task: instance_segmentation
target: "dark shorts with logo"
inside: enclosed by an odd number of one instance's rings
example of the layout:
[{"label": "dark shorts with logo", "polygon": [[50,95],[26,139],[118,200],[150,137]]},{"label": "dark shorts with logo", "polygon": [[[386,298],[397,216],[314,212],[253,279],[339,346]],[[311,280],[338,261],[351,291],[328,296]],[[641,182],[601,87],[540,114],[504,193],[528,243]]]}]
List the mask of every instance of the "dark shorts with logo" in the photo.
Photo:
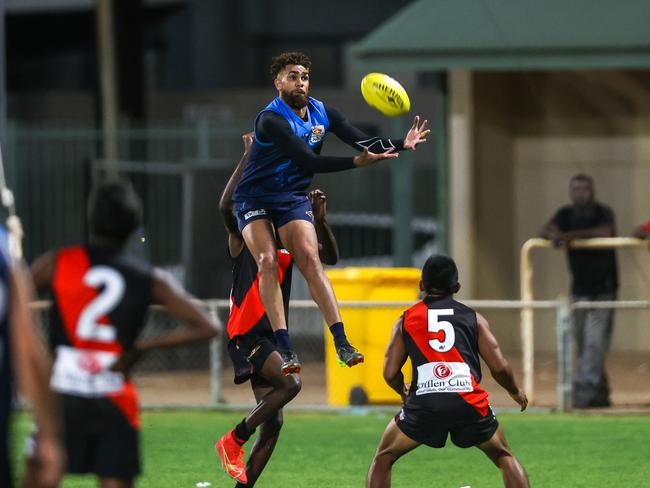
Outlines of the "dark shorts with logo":
[{"label": "dark shorts with logo", "polygon": [[445,446],[448,434],[456,446],[463,448],[472,447],[489,440],[495,433],[499,425],[495,415],[490,407],[487,416],[474,419],[451,421],[440,421],[440,416],[433,411],[411,409],[405,406],[395,417],[395,421],[398,427],[405,435],[419,443],[435,448],[441,448]]},{"label": "dark shorts with logo", "polygon": [[299,200],[288,203],[283,203],[263,204],[259,202],[248,202],[235,203],[233,210],[235,214],[240,232],[242,231],[247,224],[256,220],[270,220],[277,229],[290,222],[296,220],[304,220],[314,224],[312,208],[309,199],[305,196]]},{"label": "dark shorts with logo", "polygon": [[93,473],[101,478],[115,478],[125,480],[131,480],[141,473],[139,445],[139,432],[129,422],[117,406],[109,398],[85,398],[72,395],[63,394],[65,445],[67,457],[67,472],[75,474]]},{"label": "dark shorts with logo", "polygon": [[278,350],[273,333],[270,329],[261,333],[251,332],[246,334],[233,337],[229,342],[228,347],[228,351],[233,364],[234,374],[234,383],[239,384],[244,383],[250,379],[253,386],[268,383],[259,373],[270,354]]}]

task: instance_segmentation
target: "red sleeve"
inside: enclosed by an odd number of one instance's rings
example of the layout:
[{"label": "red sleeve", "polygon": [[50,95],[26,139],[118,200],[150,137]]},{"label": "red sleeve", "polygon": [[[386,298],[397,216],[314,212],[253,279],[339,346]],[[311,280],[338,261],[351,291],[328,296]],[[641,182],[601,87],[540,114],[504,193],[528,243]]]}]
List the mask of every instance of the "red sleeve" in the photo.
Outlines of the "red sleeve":
[{"label": "red sleeve", "polygon": [[643,229],[648,233],[650,233],[650,220],[643,224]]}]

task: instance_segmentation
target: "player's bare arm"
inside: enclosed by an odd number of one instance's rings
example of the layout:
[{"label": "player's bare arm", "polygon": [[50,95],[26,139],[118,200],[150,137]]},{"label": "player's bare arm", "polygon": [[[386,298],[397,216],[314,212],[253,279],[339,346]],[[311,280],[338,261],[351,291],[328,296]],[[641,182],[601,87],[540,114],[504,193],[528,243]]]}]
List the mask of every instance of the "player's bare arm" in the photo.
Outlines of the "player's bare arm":
[{"label": "player's bare arm", "polygon": [[543,226],[539,233],[540,237],[550,240],[554,240],[561,232],[559,227],[552,219]]},{"label": "player's bare arm", "polygon": [[133,350],[125,353],[111,369],[115,371],[122,371],[127,375],[132,367],[143,354],[154,349],[169,348],[210,339],[219,333],[220,329],[196,303],[195,299],[190,295],[167,273],[155,268],[153,284],[153,303],[164,306],[167,313],[172,317],[186,326],[156,337],[138,339],[135,344]]},{"label": "player's bare arm", "polygon": [[408,357],[402,333],[402,317],[400,317],[394,326],[390,340],[385,353],[383,369],[383,375],[386,382],[401,398],[403,402],[406,400],[406,394],[403,374],[401,369]]},{"label": "player's bare arm", "polygon": [[326,217],[326,195],[321,189],[316,189],[311,191],[308,195],[313,211],[315,227],[317,235],[319,248],[319,256],[322,263],[329,265],[334,265],[338,262],[339,256],[339,250],[337,242],[331,228],[327,222]]},{"label": "player's bare arm", "polygon": [[615,229],[613,223],[608,223],[603,225],[602,225],[585,229],[576,230],[565,232],[563,234],[564,239],[568,241],[576,239],[598,238],[601,237],[613,237],[615,234]]},{"label": "player's bare arm", "polygon": [[30,282],[26,272],[21,266],[17,266],[11,273],[11,303],[10,320],[12,348],[16,353],[12,355],[20,390],[31,402],[38,431],[34,453],[28,461],[27,473],[25,479],[29,478],[28,486],[36,488],[52,488],[57,486],[62,475],[64,461],[60,446],[61,429],[58,420],[58,404],[49,387],[51,364],[42,339],[34,327],[33,316],[27,306],[33,295]]},{"label": "player's bare arm", "polygon": [[487,365],[493,377],[510,395],[520,406],[522,411],[526,409],[528,402],[526,395],[523,390],[518,387],[512,369],[502,353],[499,344],[490,329],[488,321],[481,314],[477,313],[478,337],[479,353]]},{"label": "player's bare arm", "polygon": [[35,259],[30,268],[32,279],[35,287],[38,292],[44,291],[50,287],[54,273],[56,258],[56,251],[48,251],[36,259]]},{"label": "player's bare arm", "polygon": [[244,151],[241,158],[226,185],[219,201],[219,209],[225,226],[228,232],[228,243],[230,255],[234,257],[240,253],[243,247],[244,243],[243,239],[238,229],[237,222],[232,210],[232,195],[242,175],[248,161],[248,155],[250,147],[253,141],[253,133],[250,132],[243,135]]},{"label": "player's bare arm", "polygon": [[598,226],[584,229],[563,232],[556,223],[552,221],[546,224],[541,231],[540,236],[547,239],[552,240],[555,246],[558,247],[565,245],[572,240],[577,239],[582,239],[604,237],[611,237],[615,235],[615,227],[612,219],[612,222]]},{"label": "player's bare arm", "polygon": [[157,338],[147,339],[138,342],[138,348],[142,350],[164,347],[170,347],[210,339],[219,333],[219,328],[196,303],[195,299],[184,290],[169,274],[158,269],[154,271],[153,298],[154,303],[163,305],[169,315],[188,327]]}]

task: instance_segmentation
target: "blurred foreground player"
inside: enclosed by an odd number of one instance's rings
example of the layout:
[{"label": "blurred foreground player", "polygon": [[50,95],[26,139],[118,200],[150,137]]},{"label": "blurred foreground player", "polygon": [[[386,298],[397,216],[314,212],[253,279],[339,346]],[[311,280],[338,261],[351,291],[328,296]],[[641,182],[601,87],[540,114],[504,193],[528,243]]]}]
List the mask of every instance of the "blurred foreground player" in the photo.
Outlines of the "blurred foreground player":
[{"label": "blurred foreground player", "polygon": [[[228,347],[235,371],[235,383],[240,384],[250,379],[257,406],[242,422],[218,441],[215,446],[223,467],[229,475],[238,481],[236,487],[253,487],[272,454],[278,439],[283,420],[282,408],[300,392],[299,365],[287,374],[280,369],[283,358],[259,295],[259,274],[255,259],[247,248],[239,231],[232,211],[231,196],[245,166],[252,135],[247,133],[244,137],[245,151],[222,195],[220,202],[220,209],[228,234],[228,251],[233,261],[233,282],[231,294],[231,309],[227,330],[230,341]],[[325,219],[326,211],[325,195],[318,189],[308,194],[314,213],[315,228],[318,236],[321,260],[326,264],[335,264],[338,259],[338,248],[333,235]],[[278,244],[277,257],[279,264],[278,280],[281,287],[285,313],[287,317],[293,263],[292,256]],[[245,468],[243,459],[243,445],[252,435],[258,426],[261,426],[259,435],[252,449]]]},{"label": "blurred foreground player", "polygon": [[35,328],[28,304],[32,297],[31,286],[26,272],[21,265],[13,262],[8,253],[6,230],[0,226],[0,486],[8,488],[13,487],[10,467],[9,444],[9,425],[11,405],[14,395],[14,381],[18,384],[20,392],[31,401],[34,417],[39,430],[38,440],[31,461],[32,478],[23,486],[31,488],[55,488],[61,479],[64,460],[59,438],[60,430],[56,406],[48,384],[50,369],[47,353]]},{"label": "blurred foreground player", "polygon": [[[527,488],[529,484],[525,471],[510,449],[488,401],[488,393],[479,386],[481,375],[479,356],[485,361],[495,379],[524,410],[528,402],[526,395],[517,385],[510,366],[503,356],[485,318],[452,297],[460,288],[457,269],[453,260],[446,256],[437,255],[429,257],[423,268],[420,289],[426,293],[425,298],[405,312],[396,324],[384,358],[384,379],[401,396],[404,404],[400,412],[388,425],[382,437],[368,474],[367,487],[375,488],[391,486],[391,466],[402,456],[422,444],[435,448],[443,448],[449,434],[454,444],[463,448],[475,446],[482,450],[502,472],[505,486],[509,488]],[[413,379],[407,393],[401,369],[408,357],[412,361]]]},{"label": "blurred foreground player", "polygon": [[[90,197],[88,211],[89,245],[70,247],[48,252],[33,262],[32,273],[38,290],[51,289],[54,303],[51,314],[51,345],[56,355],[50,387],[62,396],[65,444],[68,460],[67,473],[95,473],[102,488],[130,488],[140,471],[139,436],[140,423],[136,390],[129,377],[130,369],[142,354],[154,349],[182,345],[211,338],[217,333],[216,327],[185,291],[159,270],[125,256],[122,251],[129,237],[139,224],[141,212],[140,202],[131,185],[123,181],[111,181],[97,187]],[[161,304],[172,317],[187,326],[156,337],[137,339],[144,326],[148,307],[152,304]]]}]

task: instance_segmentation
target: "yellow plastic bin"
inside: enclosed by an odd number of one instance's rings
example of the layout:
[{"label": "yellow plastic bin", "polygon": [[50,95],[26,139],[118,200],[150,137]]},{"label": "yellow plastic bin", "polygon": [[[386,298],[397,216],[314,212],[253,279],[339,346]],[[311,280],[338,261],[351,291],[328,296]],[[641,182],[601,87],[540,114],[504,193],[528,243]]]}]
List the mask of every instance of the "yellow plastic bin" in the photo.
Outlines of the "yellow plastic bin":
[{"label": "yellow plastic bin", "polygon": [[[361,387],[367,396],[368,403],[398,403],[400,399],[393,390],[388,387],[383,378],[383,358],[394,324],[407,307],[357,308],[340,307],[347,336],[351,343],[365,355],[365,363],[350,368],[342,367],[338,362],[330,331],[325,330],[325,343],[328,404],[335,406],[345,406],[350,404],[350,394],[353,388]],[[414,268],[352,268],[330,269],[327,273],[339,301],[417,301],[421,271]],[[411,373],[411,363],[407,361],[403,369],[406,381],[410,381]]]}]

